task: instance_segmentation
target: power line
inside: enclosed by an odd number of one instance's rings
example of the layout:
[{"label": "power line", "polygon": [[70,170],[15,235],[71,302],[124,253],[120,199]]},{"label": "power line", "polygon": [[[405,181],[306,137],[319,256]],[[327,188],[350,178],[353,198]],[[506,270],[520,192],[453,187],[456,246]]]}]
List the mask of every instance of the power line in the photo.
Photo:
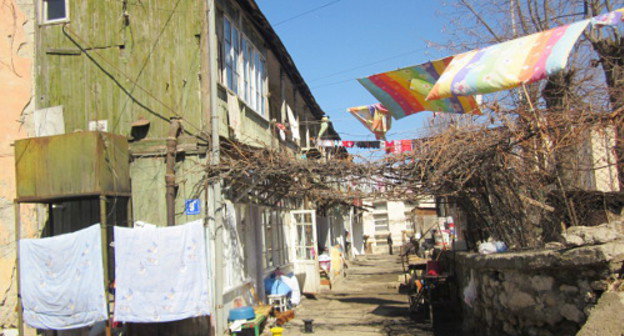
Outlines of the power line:
[{"label": "power line", "polygon": [[338,75],[370,66],[378,64],[394,59],[405,56],[428,49],[428,48],[424,47],[399,54],[361,65],[356,66],[351,68],[342,70],[320,77],[310,80],[310,82],[318,81],[319,80],[333,77]]},{"label": "power line", "polygon": [[318,7],[317,7],[301,13],[294,16],[281,21],[273,25],[273,27],[276,27],[280,25],[296,19],[303,16],[319,10],[324,8],[335,4],[343,0],[335,0]]},{"label": "power line", "polygon": [[310,88],[313,89],[323,88],[325,87],[332,86],[344,83],[350,82],[356,80],[351,78],[345,80],[329,83],[312,87]]},{"label": "power line", "polygon": [[[361,65],[351,68],[335,72],[322,77],[317,78],[310,81],[311,82],[323,79],[332,77],[355,70],[378,64],[394,59],[412,54],[418,52],[428,49],[425,47],[399,54],[382,59],[365,64]],[[348,82],[356,79],[350,78],[344,80],[322,84],[311,87],[311,89],[324,88],[322,87],[332,86]]]}]

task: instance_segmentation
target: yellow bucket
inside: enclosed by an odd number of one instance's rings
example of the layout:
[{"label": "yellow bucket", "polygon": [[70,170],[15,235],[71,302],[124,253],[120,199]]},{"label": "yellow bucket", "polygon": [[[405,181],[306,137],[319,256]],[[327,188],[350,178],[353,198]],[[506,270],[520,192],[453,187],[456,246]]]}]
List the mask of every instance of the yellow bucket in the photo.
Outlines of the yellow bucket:
[{"label": "yellow bucket", "polygon": [[272,336],[282,336],[283,330],[283,328],[279,327],[274,327],[270,329],[270,331],[272,334]]}]

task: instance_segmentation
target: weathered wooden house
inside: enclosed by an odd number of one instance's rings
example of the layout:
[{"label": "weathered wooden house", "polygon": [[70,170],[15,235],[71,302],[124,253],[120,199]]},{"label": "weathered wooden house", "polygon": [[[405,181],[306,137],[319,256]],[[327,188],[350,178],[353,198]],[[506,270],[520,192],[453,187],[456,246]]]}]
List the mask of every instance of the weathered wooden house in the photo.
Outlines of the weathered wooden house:
[{"label": "weathered wooden house", "polygon": [[[284,200],[273,206],[258,203],[242,195],[234,195],[206,182],[206,165],[213,160],[221,142],[227,138],[252,147],[280,148],[296,155],[313,147],[309,139],[317,133],[323,113],[281,41],[253,0],[34,0],[34,108],[31,137],[16,144],[17,203],[44,203],[46,234],[70,232],[104,220],[113,225],[132,225],[133,221],[142,221],[162,226],[180,224],[202,218],[215,218],[223,212],[226,218],[223,247],[217,238],[210,245],[217,332],[221,334],[228,308],[253,300],[253,287],[261,298],[264,292],[263,279],[276,269],[297,274],[304,290],[318,291],[317,251],[318,235],[326,240],[328,230],[333,229],[329,244],[339,243],[349,219],[347,206],[335,211],[333,223],[325,217],[319,234],[313,204]],[[336,132],[330,127],[326,137],[338,139]],[[288,132],[279,132],[277,124],[286,125]],[[60,175],[65,176],[54,183],[48,180]]]}]

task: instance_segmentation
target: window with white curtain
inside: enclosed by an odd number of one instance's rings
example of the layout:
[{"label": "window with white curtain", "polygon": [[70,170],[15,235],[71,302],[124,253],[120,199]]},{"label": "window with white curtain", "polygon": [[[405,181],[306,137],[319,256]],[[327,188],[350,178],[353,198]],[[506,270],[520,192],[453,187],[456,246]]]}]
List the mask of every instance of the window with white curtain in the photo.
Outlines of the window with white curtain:
[{"label": "window with white curtain", "polygon": [[224,25],[223,36],[223,53],[225,56],[223,62],[223,74],[222,83],[238,95],[248,106],[259,114],[266,118],[267,117],[266,94],[266,61],[262,53],[253,44],[247,36],[239,30],[229,17],[223,16]]}]

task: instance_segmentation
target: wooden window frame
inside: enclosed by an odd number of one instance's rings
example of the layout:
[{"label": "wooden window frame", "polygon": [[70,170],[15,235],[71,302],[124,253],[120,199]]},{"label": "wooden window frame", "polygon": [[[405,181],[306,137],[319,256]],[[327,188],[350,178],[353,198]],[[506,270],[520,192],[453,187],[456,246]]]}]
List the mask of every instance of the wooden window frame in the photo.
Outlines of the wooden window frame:
[{"label": "wooden window frame", "polygon": [[51,20],[47,18],[47,4],[48,0],[38,0],[37,2],[38,6],[37,7],[39,15],[38,16],[39,21],[39,25],[48,25],[64,23],[70,22],[70,7],[69,0],[64,0],[65,10],[65,18],[53,19]]},{"label": "wooden window frame", "polygon": [[[222,61],[222,73],[221,84],[241,98],[250,109],[267,121],[269,120],[267,95],[268,89],[268,71],[266,58],[259,48],[254,45],[249,37],[242,31],[240,23],[233,20],[227,15],[223,13],[223,33],[221,37],[223,58]],[[230,36],[226,38],[226,21],[229,25],[230,29]],[[226,59],[233,53],[234,55],[230,65]],[[237,42],[233,37],[234,31],[237,33]],[[230,85],[228,76],[232,75],[232,83]],[[262,68],[260,73],[258,70],[259,66]]]}]

